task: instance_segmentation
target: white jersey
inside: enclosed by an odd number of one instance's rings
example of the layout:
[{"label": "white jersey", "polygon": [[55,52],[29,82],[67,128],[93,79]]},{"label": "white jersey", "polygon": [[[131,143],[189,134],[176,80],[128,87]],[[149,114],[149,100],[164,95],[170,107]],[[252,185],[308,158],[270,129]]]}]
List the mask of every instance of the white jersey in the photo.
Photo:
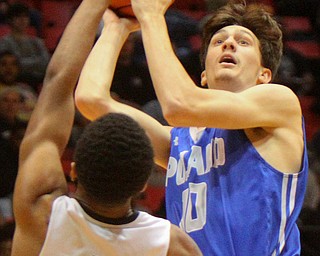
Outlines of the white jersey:
[{"label": "white jersey", "polygon": [[72,256],[100,256],[104,255],[113,256],[140,255],[140,256],[167,255],[170,238],[170,222],[164,219],[155,217],[145,212],[138,211],[133,219],[128,218],[125,225],[122,219],[122,224],[111,224],[96,220],[86,213],[77,200],[66,196],[61,196],[54,201],[46,238],[40,256]]}]

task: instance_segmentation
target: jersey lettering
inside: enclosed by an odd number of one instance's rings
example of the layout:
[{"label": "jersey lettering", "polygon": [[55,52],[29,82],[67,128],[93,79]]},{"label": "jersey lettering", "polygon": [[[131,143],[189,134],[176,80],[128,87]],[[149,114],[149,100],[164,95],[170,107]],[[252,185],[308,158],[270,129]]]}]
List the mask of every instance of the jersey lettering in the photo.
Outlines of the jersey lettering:
[{"label": "jersey lettering", "polygon": [[[201,146],[193,145],[190,150],[190,154],[188,155],[188,151],[182,151],[179,155],[179,160],[171,156],[168,163],[166,179],[166,187],[168,183],[168,179],[174,177],[176,174],[176,184],[179,185],[183,184],[187,181],[192,170],[196,171],[197,175],[203,175],[211,171],[211,167],[216,168],[225,164],[225,146],[223,138],[214,138],[205,148],[205,153],[203,154]],[[187,164],[187,169],[186,166],[186,162]]]},{"label": "jersey lettering", "polygon": [[203,182],[198,184],[194,183],[189,183],[189,188],[183,191],[182,196],[182,217],[179,225],[181,229],[188,233],[202,229],[206,223],[207,209],[207,184]]}]

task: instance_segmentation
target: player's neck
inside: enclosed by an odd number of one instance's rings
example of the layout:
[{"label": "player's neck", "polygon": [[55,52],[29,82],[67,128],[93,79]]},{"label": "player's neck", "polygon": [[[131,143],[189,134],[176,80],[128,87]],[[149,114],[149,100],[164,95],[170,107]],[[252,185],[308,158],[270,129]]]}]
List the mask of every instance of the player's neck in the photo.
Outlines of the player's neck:
[{"label": "player's neck", "polygon": [[125,203],[117,205],[107,203],[102,205],[102,204],[97,202],[90,197],[85,194],[80,192],[78,187],[78,190],[75,192],[74,197],[79,203],[91,211],[101,216],[108,218],[116,219],[117,218],[124,218],[129,216],[133,214],[133,210],[131,206],[131,199],[129,200]]}]

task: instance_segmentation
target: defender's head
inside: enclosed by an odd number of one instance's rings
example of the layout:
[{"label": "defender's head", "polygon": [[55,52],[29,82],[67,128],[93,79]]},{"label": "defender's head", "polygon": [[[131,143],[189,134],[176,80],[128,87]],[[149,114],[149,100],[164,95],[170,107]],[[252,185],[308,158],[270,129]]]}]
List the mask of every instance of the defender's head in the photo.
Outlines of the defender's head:
[{"label": "defender's head", "polygon": [[134,196],[143,189],[150,175],[154,165],[154,155],[151,143],[144,130],[131,118],[123,114],[111,113],[96,120],[88,125],[82,135],[77,144],[75,154],[75,167],[78,177],[78,184],[82,186],[90,197],[98,203],[114,205],[120,204],[127,201],[130,197]]}]

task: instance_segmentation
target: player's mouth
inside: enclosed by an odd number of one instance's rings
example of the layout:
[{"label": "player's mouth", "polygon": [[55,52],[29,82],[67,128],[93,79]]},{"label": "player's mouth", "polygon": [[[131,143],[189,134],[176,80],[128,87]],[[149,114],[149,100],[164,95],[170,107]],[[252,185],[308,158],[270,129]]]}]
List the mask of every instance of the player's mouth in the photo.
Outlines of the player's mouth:
[{"label": "player's mouth", "polygon": [[224,54],[226,55],[223,55],[220,59],[219,63],[222,64],[229,64],[236,65],[237,63],[237,62],[233,56],[228,54]]}]

